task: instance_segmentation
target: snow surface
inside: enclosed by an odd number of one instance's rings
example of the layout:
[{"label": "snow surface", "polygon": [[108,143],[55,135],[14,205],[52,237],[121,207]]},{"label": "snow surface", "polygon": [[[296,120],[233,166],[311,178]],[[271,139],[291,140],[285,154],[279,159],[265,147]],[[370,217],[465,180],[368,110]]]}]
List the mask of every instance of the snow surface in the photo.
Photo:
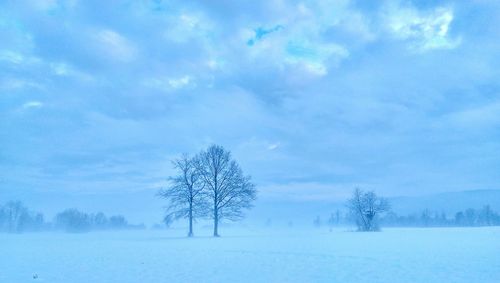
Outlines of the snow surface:
[{"label": "snow surface", "polygon": [[500,227],[474,228],[389,228],[377,233],[364,233],[350,232],[347,228],[330,231],[326,228],[301,230],[292,228],[275,231],[271,229],[251,229],[221,228],[222,238],[209,238],[209,230],[197,231],[199,236],[192,239],[185,238],[181,230],[112,232],[99,232],[83,234],[41,233],[15,235],[9,234],[0,234],[0,283],[44,282],[63,283],[114,282],[122,283],[157,282],[426,282],[500,282]]}]

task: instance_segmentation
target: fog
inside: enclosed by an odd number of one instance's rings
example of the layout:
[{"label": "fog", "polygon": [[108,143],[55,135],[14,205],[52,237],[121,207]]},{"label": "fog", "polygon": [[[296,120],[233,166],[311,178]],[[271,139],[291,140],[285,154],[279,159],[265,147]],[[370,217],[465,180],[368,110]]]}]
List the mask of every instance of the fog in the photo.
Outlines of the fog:
[{"label": "fog", "polygon": [[418,0],[299,0],[211,1],[147,0],[134,1],[20,0],[0,2],[0,283],[49,282],[53,283],[82,282],[219,282],[500,282],[500,79],[500,1]]}]

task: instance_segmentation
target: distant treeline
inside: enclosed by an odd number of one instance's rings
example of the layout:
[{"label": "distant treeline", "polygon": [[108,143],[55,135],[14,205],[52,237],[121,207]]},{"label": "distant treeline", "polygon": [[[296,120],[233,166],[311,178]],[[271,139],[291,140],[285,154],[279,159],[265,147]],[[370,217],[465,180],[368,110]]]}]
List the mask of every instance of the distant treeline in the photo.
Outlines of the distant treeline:
[{"label": "distant treeline", "polygon": [[454,226],[458,227],[485,226],[500,226],[500,214],[497,212],[492,210],[488,204],[482,208],[479,209],[469,208],[463,211],[456,212],[454,215],[448,215],[443,212],[425,210],[420,213],[417,213],[404,216],[400,216],[393,212],[389,212],[382,217],[379,222],[385,226],[398,226],[437,227]]},{"label": "distant treeline", "polygon": [[127,229],[142,229],[145,225],[132,225],[128,223],[124,216],[118,215],[108,217],[102,212],[88,214],[74,209],[67,209],[57,214],[52,222],[45,221],[43,214],[38,212],[34,212],[25,207],[22,202],[16,201],[10,201],[5,204],[0,206],[0,232],[5,232],[16,233],[55,230],[70,232],[86,232],[96,230]]},{"label": "distant treeline", "polygon": [[[419,213],[415,213],[407,215],[399,215],[392,210],[378,217],[377,221],[381,226],[390,227],[463,227],[486,226],[500,226],[500,213],[493,211],[488,204],[479,209],[469,208],[465,210],[457,212],[454,214],[447,214],[443,212],[433,211],[426,209]],[[324,224],[321,217],[317,216],[312,222],[314,226],[318,227],[325,224],[331,227],[350,224],[354,222],[353,216],[349,213],[346,213],[338,210],[331,214]]]}]

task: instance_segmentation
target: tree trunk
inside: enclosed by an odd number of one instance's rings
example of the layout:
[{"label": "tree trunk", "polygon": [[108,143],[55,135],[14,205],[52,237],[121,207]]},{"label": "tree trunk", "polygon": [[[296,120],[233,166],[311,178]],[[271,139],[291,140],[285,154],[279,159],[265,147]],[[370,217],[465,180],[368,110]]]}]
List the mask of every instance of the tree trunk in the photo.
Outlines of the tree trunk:
[{"label": "tree trunk", "polygon": [[218,212],[216,208],[214,208],[214,229],[213,236],[215,237],[219,237],[218,230],[218,220],[219,222],[218,216]]},{"label": "tree trunk", "polygon": [[192,203],[190,203],[189,214],[189,230],[188,237],[193,237],[193,218],[192,207]]},{"label": "tree trunk", "polygon": [[219,237],[218,230],[218,223],[219,219],[218,212],[218,192],[219,188],[218,185],[217,172],[215,172],[214,185],[215,189],[214,196],[214,231],[213,236],[215,237]]}]

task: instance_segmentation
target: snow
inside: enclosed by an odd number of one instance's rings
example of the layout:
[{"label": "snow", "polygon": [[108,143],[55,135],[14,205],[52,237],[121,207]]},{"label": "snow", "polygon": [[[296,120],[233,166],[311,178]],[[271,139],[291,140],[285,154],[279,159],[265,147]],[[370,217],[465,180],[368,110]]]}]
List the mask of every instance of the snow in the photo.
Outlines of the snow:
[{"label": "snow", "polygon": [[154,231],[102,232],[81,234],[37,233],[16,235],[0,233],[0,282],[11,283],[35,282],[66,283],[95,282],[145,283],[152,282],[426,282],[500,282],[500,227],[464,228],[388,228],[376,233],[363,233],[351,232],[346,228],[330,230],[326,228],[303,230],[297,228],[281,229],[240,229],[223,227],[221,238],[209,238],[210,230],[197,230],[199,236],[191,239],[183,237],[184,231],[176,230]]}]

